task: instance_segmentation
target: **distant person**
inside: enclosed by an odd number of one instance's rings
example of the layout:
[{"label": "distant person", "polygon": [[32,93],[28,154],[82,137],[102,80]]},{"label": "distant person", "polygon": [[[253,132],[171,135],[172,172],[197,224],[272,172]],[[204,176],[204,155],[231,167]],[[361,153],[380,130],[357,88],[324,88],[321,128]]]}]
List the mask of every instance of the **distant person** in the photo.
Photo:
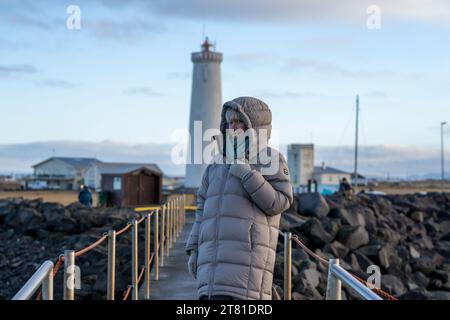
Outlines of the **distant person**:
[{"label": "distant person", "polygon": [[353,193],[353,189],[352,187],[346,178],[345,177],[341,180],[339,188],[339,192],[345,196],[348,200],[351,200],[352,198]]},{"label": "distant person", "polygon": [[83,185],[82,185],[79,193],[79,197],[78,198],[80,203],[88,207],[92,207],[93,200],[92,199],[92,195],[87,186]]}]

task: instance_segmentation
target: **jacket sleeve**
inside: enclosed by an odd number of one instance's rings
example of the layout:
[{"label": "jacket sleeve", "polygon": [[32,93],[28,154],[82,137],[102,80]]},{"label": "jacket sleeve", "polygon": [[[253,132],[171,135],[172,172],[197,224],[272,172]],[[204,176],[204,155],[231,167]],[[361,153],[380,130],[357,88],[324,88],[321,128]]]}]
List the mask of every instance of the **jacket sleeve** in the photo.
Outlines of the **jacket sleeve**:
[{"label": "jacket sleeve", "polygon": [[254,169],[243,180],[243,186],[257,206],[267,215],[272,216],[279,214],[289,209],[293,202],[293,192],[288,169],[286,162],[282,154],[279,153],[279,164],[278,171],[272,175],[264,175]]},{"label": "jacket sleeve", "polygon": [[190,255],[190,250],[198,250],[198,238],[199,228],[202,221],[204,203],[206,199],[207,190],[209,185],[209,171],[210,165],[205,170],[202,178],[202,182],[200,187],[197,193],[197,204],[196,202],[197,207],[195,215],[195,220],[186,244],[185,249],[187,254]]}]

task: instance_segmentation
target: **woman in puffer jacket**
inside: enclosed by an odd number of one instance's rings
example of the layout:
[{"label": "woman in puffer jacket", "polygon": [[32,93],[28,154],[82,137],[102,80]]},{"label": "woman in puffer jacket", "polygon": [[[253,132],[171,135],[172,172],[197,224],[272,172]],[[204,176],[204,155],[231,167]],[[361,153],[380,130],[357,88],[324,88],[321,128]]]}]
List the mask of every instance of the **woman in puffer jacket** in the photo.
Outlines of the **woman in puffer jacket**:
[{"label": "woman in puffer jacket", "polygon": [[[268,300],[272,299],[272,289],[273,275],[279,231],[280,215],[291,206],[293,199],[292,187],[285,159],[277,150],[268,147],[267,143],[270,138],[272,115],[268,105],[259,99],[249,97],[240,97],[223,104],[220,127],[222,137],[218,137],[220,152],[205,170],[197,196],[197,210],[194,224],[185,247],[189,260],[188,264],[189,270],[197,281],[198,295],[199,299],[227,299]],[[236,136],[242,136],[243,131],[250,139],[232,139]]]}]

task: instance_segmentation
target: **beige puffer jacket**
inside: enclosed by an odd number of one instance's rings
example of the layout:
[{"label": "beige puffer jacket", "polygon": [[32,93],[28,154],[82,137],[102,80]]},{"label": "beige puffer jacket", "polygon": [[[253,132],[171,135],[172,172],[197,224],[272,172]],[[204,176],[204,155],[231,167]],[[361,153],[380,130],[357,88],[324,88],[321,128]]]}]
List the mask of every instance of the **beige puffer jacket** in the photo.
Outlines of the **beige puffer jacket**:
[{"label": "beige puffer jacket", "polygon": [[[198,191],[196,218],[185,248],[188,255],[191,250],[198,250],[197,269],[198,296],[229,295],[239,299],[254,300],[272,300],[272,284],[279,230],[280,214],[289,208],[293,200],[292,188],[285,158],[273,148],[267,147],[265,150],[272,161],[278,161],[278,170],[273,174],[263,175],[265,165],[257,164],[251,165],[252,171],[243,181],[229,173],[230,164],[224,164],[223,155],[216,157],[214,162],[207,167],[203,175],[202,184]],[[225,132],[225,113],[228,108],[240,111],[248,120],[247,125],[257,130],[263,128],[271,131],[271,111],[265,103],[255,98],[241,97],[224,104],[222,112],[221,131]]]}]

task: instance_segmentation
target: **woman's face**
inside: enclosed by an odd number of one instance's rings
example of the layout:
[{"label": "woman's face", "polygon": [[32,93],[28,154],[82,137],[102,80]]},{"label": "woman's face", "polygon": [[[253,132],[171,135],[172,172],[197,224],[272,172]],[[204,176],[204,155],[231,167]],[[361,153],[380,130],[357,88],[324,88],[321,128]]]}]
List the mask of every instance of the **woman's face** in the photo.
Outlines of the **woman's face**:
[{"label": "woman's face", "polygon": [[236,130],[240,129],[244,131],[245,131],[245,123],[234,118],[235,119],[231,119],[228,123],[227,121],[227,128],[229,129]]}]

